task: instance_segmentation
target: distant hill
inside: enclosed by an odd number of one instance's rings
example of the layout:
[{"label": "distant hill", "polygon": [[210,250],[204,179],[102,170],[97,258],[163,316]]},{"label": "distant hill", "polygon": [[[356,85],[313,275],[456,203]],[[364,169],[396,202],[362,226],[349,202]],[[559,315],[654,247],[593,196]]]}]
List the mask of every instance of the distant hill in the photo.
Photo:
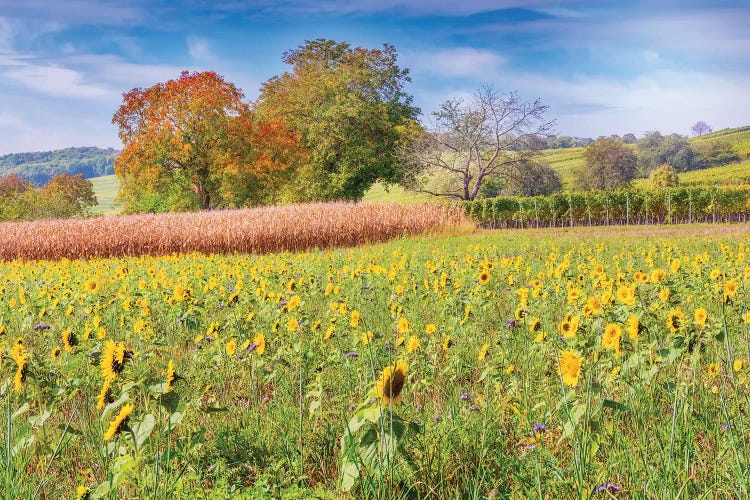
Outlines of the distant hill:
[{"label": "distant hill", "polygon": [[114,173],[114,162],[120,152],[112,148],[103,149],[95,147],[72,147],[53,151],[9,154],[0,156],[0,176],[12,173],[24,178],[37,185],[43,185],[52,177],[61,173],[82,174],[87,178],[109,175]]}]

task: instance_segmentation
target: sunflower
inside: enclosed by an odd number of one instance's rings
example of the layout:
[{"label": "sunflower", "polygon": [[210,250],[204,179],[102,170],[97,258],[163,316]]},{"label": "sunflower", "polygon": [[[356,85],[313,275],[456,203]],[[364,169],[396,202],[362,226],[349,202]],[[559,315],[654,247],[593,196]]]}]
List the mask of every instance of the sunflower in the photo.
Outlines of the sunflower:
[{"label": "sunflower", "polygon": [[323,336],[323,340],[327,341],[328,340],[334,335],[335,331],[335,325],[330,325],[327,329]]},{"label": "sunflower", "polygon": [[14,389],[17,391],[21,390],[25,381],[28,372],[27,357],[23,343],[18,343],[10,350],[10,354],[17,366],[17,370],[13,380]]},{"label": "sunflower", "polygon": [[254,337],[253,343],[257,345],[254,352],[259,355],[263,355],[265,351],[266,347],[266,340],[264,334],[260,333]]},{"label": "sunflower", "polygon": [[111,422],[108,429],[103,436],[104,441],[109,441],[123,430],[126,426],[133,409],[133,404],[128,404],[123,406],[117,416]]},{"label": "sunflower", "polygon": [[50,356],[53,361],[55,361],[59,360],[62,350],[63,349],[59,346],[55,346],[50,353]]},{"label": "sunflower", "polygon": [[483,285],[486,285],[490,280],[490,276],[489,272],[485,271],[484,271],[479,274],[478,279],[479,283]]},{"label": "sunflower", "polygon": [[540,320],[536,317],[531,320],[531,321],[529,325],[529,332],[533,333],[541,330],[541,325],[542,327]]},{"label": "sunflower", "polygon": [[608,349],[614,349],[616,357],[619,357],[621,353],[620,347],[620,343],[622,332],[622,328],[619,324],[611,323],[606,325],[602,339],[602,347]]},{"label": "sunflower", "polygon": [[85,500],[89,498],[90,497],[90,493],[88,488],[87,487],[83,485],[79,485],[76,489],[76,499],[79,500]]},{"label": "sunflower", "polygon": [[101,373],[104,379],[113,379],[124,370],[124,362],[132,357],[132,351],[126,350],[123,343],[117,343],[112,340],[108,340],[104,347],[100,364]]},{"label": "sunflower", "polygon": [[638,337],[641,328],[638,317],[634,314],[631,314],[627,321],[627,326],[626,330],[630,339],[634,339]]},{"label": "sunflower", "polygon": [[635,302],[635,285],[631,286],[622,286],[618,288],[617,293],[617,299],[621,302],[626,305],[632,306]]},{"label": "sunflower", "polygon": [[736,372],[738,372],[742,370],[743,366],[743,360],[739,359],[735,359],[733,363],[733,370]]},{"label": "sunflower", "polygon": [[173,388],[174,383],[175,379],[175,369],[174,364],[171,359],[168,363],[167,367],[165,381],[166,379],[164,393],[169,393]]},{"label": "sunflower", "polygon": [[738,286],[736,282],[730,280],[725,284],[724,289],[723,299],[725,303],[729,301],[729,299],[735,296],[738,290]]},{"label": "sunflower", "polygon": [[353,310],[351,314],[350,323],[351,328],[356,328],[359,324],[361,317],[360,312],[356,310]]},{"label": "sunflower", "polygon": [[172,301],[175,302],[182,302],[186,300],[190,297],[190,290],[179,284],[178,284],[173,288]]},{"label": "sunflower", "polygon": [[425,333],[428,335],[432,335],[436,330],[436,325],[431,323],[429,324],[427,324],[425,328]]},{"label": "sunflower", "polygon": [[707,319],[708,314],[706,308],[701,307],[694,310],[694,320],[695,324],[702,328],[705,327]]},{"label": "sunflower", "polygon": [[366,331],[368,332],[363,333],[361,337],[361,340],[362,344],[367,345],[371,342],[372,338],[373,335],[371,331]]},{"label": "sunflower", "polygon": [[485,343],[481,348],[477,358],[478,361],[483,361],[486,359],[490,346],[490,345],[491,344]]},{"label": "sunflower", "polygon": [[676,333],[684,323],[684,314],[679,307],[672,310],[668,315],[667,322],[667,326],[672,333]]},{"label": "sunflower", "polygon": [[719,373],[719,367],[717,363],[710,363],[708,366],[708,374],[713,378],[715,378]]},{"label": "sunflower", "polygon": [[559,326],[559,330],[563,336],[567,338],[571,338],[575,336],[577,332],[579,325],[579,319],[574,316],[566,316]]},{"label": "sunflower", "polygon": [[407,344],[407,351],[409,354],[413,353],[419,348],[421,344],[420,340],[416,337],[415,336],[411,336],[408,341]]},{"label": "sunflower", "polygon": [[379,380],[377,381],[376,388],[377,397],[381,399],[383,405],[398,405],[402,399],[402,392],[406,379],[409,366],[405,361],[397,361],[394,365],[385,367]]},{"label": "sunflower", "polygon": [[73,348],[78,344],[77,336],[69,330],[65,329],[61,334],[62,343],[65,350],[70,353],[73,352]]},{"label": "sunflower", "polygon": [[668,301],[670,294],[670,289],[668,288],[664,288],[659,292],[658,296],[661,301],[666,302]]},{"label": "sunflower", "polygon": [[450,347],[452,344],[451,340],[451,336],[446,336],[443,341],[442,346],[443,351],[447,351]]},{"label": "sunflower", "polygon": [[236,350],[236,343],[235,339],[232,339],[226,344],[225,349],[228,356],[232,356],[235,354]]},{"label": "sunflower", "polygon": [[299,326],[298,320],[296,318],[292,318],[288,320],[286,325],[288,333],[289,332],[293,332],[297,330]]},{"label": "sunflower", "polygon": [[405,317],[401,317],[399,320],[397,328],[398,333],[401,334],[407,333],[409,330],[409,325],[408,321]]},{"label": "sunflower", "polygon": [[581,372],[582,362],[583,358],[574,351],[564,350],[560,352],[559,361],[559,371],[564,384],[573,387],[577,386]]},{"label": "sunflower", "polygon": [[108,404],[112,402],[111,391],[111,379],[105,379],[99,394],[97,398],[97,404],[96,406],[97,410],[101,410]]},{"label": "sunflower", "polygon": [[664,278],[666,274],[666,272],[662,269],[654,269],[651,273],[650,279],[651,283],[656,284],[660,283]]},{"label": "sunflower", "polygon": [[90,279],[83,284],[83,288],[85,292],[92,294],[96,292],[99,288],[99,284],[97,280],[95,279]]},{"label": "sunflower", "polygon": [[297,295],[293,295],[289,300],[285,306],[287,311],[292,311],[296,309],[300,306],[301,302],[301,298]]}]

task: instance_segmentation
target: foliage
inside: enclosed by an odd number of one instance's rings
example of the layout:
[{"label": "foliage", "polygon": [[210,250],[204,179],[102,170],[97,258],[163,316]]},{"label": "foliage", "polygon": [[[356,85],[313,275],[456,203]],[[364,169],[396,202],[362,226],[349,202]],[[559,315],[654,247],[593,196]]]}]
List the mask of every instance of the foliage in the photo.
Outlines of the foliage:
[{"label": "foliage", "polygon": [[705,168],[707,164],[704,158],[692,148],[687,139],[677,134],[663,136],[656,131],[646,134],[638,143],[638,167],[641,176],[648,176],[654,169],[663,164],[672,165],[677,172],[683,172]]},{"label": "foliage", "polygon": [[123,94],[123,103],[111,121],[117,125],[124,148],[115,165],[115,170],[121,181],[119,197],[126,212],[158,211],[234,207],[256,202],[261,197],[259,185],[268,176],[285,169],[296,160],[298,143],[296,135],[279,120],[260,120],[243,100],[243,92],[214,72],[191,73],[184,71],[178,79],[160,83],[146,89],[137,88]]},{"label": "foliage", "polygon": [[8,175],[0,178],[0,221],[16,221],[25,220],[63,218],[88,215],[91,208],[97,205],[97,200],[94,194],[92,183],[80,174],[72,175],[64,173],[51,178],[49,182],[43,187],[36,189],[28,182],[13,174]]},{"label": "foliage", "polygon": [[649,179],[651,186],[657,188],[673,187],[678,186],[680,182],[677,174],[671,165],[664,164],[651,172]]},{"label": "foliage", "polygon": [[580,171],[576,184],[583,189],[589,189],[610,190],[627,185],[635,177],[636,163],[636,156],[631,150],[624,146],[620,139],[604,138],[598,140],[586,149],[585,156],[586,165],[585,170]]},{"label": "foliage", "polygon": [[[403,162],[407,165],[408,175],[405,180],[405,185],[415,191],[462,200],[472,200],[477,197],[484,181],[495,177],[506,181],[511,180],[523,190],[531,191],[538,189],[524,183],[534,180],[519,174],[526,167],[540,161],[538,150],[544,145],[540,139],[553,127],[553,122],[544,122],[544,114],[547,109],[539,100],[524,103],[515,91],[503,96],[490,86],[477,90],[468,104],[459,99],[450,99],[444,102],[438,111],[433,113],[435,124],[433,128],[407,144],[402,153]],[[428,182],[437,173],[443,173],[450,181],[441,189],[432,188]]]},{"label": "foliage", "polygon": [[716,167],[738,162],[740,161],[740,156],[728,142],[720,140],[716,140],[701,145],[699,151],[705,159],[708,167]]},{"label": "foliage", "polygon": [[[3,424],[0,428],[0,495],[15,498],[71,498],[72,491],[89,498],[600,498],[611,497],[666,498],[681,490],[686,497],[748,497],[747,409],[749,337],[747,236],[739,226],[721,236],[705,227],[664,232],[579,230],[495,234],[445,239],[400,240],[385,245],[298,254],[246,255],[234,254],[6,262],[0,269],[0,389]],[[395,389],[384,382],[403,361],[409,364]]]},{"label": "foliage", "polygon": [[385,44],[382,49],[368,49],[324,39],[316,39],[284,53],[283,61],[292,69],[267,81],[262,86],[257,106],[257,112],[268,119],[284,121],[299,137],[306,154],[296,167],[288,171],[277,197],[283,202],[342,200],[359,200],[375,182],[395,183],[401,180],[402,173],[394,153],[402,138],[402,134],[415,127],[419,110],[411,104],[412,97],[404,92],[404,85],[410,81],[407,70],[398,67],[395,47]]},{"label": "foliage", "polygon": [[54,176],[64,173],[72,175],[81,174],[86,178],[114,174],[114,164],[119,152],[111,148],[104,149],[93,147],[72,147],[59,150],[42,152],[8,154],[0,156],[0,176],[15,174],[37,185],[44,185]]}]

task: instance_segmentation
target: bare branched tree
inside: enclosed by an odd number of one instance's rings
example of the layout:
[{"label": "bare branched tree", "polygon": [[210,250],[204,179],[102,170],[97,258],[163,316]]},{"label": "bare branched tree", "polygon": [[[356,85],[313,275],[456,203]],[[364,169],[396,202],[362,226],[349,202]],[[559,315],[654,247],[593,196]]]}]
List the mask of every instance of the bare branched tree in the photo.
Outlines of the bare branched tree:
[{"label": "bare branched tree", "polygon": [[712,128],[705,122],[701,120],[701,121],[696,122],[691,128],[692,133],[697,136],[702,136],[703,134],[712,132]]},{"label": "bare branched tree", "polygon": [[443,103],[438,111],[433,113],[434,126],[404,147],[402,156],[405,167],[405,186],[411,190],[464,200],[473,200],[480,191],[483,181],[496,176],[506,180],[522,181],[519,175],[524,166],[536,160],[539,150],[545,142],[541,140],[552,129],[554,121],[545,122],[543,115],[548,108],[538,101],[523,102],[515,91],[501,96],[490,86],[477,90],[468,104],[460,99],[451,99]]}]

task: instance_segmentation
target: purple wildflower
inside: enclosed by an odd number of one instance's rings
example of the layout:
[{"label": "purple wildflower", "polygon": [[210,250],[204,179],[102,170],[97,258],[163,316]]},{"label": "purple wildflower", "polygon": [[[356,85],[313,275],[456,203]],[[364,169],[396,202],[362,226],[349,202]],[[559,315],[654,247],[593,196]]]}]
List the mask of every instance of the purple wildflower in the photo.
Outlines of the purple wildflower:
[{"label": "purple wildflower", "polygon": [[461,393],[460,398],[461,401],[471,401],[471,395],[467,392],[465,391]]},{"label": "purple wildflower", "polygon": [[38,323],[32,328],[35,330],[47,330],[51,328],[51,325],[46,323]]},{"label": "purple wildflower", "polygon": [[619,485],[612,483],[608,482],[603,484],[596,488],[595,493],[616,493],[621,491],[621,487]]},{"label": "purple wildflower", "polygon": [[255,343],[253,343],[249,345],[246,350],[249,353],[253,352],[258,346],[259,348],[259,344]]},{"label": "purple wildflower", "polygon": [[546,431],[547,429],[547,425],[542,423],[534,423],[532,427],[533,432],[536,433],[542,433]]},{"label": "purple wildflower", "polygon": [[347,358],[358,358],[358,352],[354,351],[350,351],[345,354],[346,359]]}]

